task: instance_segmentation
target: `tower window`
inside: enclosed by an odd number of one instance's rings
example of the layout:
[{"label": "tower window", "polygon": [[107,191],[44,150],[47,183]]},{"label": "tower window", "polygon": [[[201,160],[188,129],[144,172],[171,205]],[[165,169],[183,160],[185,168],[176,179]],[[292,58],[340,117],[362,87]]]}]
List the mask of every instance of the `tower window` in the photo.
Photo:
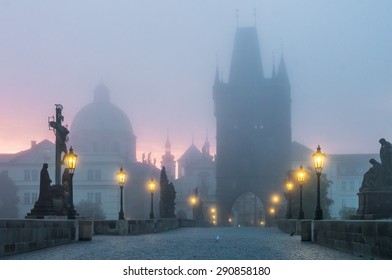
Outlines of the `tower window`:
[{"label": "tower window", "polygon": [[239,123],[237,119],[233,121],[233,129],[238,130],[239,128]]}]

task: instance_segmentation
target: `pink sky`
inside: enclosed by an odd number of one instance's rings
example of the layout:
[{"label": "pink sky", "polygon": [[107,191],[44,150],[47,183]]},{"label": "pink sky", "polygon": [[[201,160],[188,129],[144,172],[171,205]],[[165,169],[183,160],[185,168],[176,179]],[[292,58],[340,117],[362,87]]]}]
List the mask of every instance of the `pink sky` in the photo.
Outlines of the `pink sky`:
[{"label": "pink sky", "polygon": [[215,120],[213,114],[212,87],[217,61],[224,80],[227,80],[236,25],[236,10],[239,9],[238,26],[255,25],[254,9],[263,61],[264,73],[268,77],[283,51],[292,88],[292,139],[315,149],[319,143],[326,153],[371,153],[379,151],[378,139],[382,137],[392,141],[392,84],[390,76],[392,72],[391,1],[337,1],[298,1],[295,6],[291,0],[271,1],[212,1],[208,4],[195,1],[82,1],[0,1],[0,31],[2,35],[0,47],[0,153],[11,153],[30,148],[30,141],[54,140],[53,133],[47,128],[47,117],[54,115],[54,104],[59,103],[64,106],[65,123],[70,124],[77,111],[92,101],[92,91],[102,79],[111,92],[111,100],[129,116],[137,139],[138,158],[143,153],[151,152],[158,162],[163,152],[168,129],[176,160],[193,141],[199,149],[203,144],[207,130],[213,154],[215,145]]}]

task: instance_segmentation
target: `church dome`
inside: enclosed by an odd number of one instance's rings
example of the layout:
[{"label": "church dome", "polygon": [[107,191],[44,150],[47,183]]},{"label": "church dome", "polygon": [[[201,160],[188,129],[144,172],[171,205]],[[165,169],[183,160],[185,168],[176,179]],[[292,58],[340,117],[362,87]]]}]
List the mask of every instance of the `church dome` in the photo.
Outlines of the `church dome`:
[{"label": "church dome", "polygon": [[71,125],[70,134],[71,145],[79,152],[91,153],[116,153],[122,156],[126,156],[132,161],[136,161],[136,138],[133,133],[131,122],[125,113],[115,105],[110,102],[110,91],[105,85],[101,83],[94,89],[94,101],[81,109],[76,115]]}]

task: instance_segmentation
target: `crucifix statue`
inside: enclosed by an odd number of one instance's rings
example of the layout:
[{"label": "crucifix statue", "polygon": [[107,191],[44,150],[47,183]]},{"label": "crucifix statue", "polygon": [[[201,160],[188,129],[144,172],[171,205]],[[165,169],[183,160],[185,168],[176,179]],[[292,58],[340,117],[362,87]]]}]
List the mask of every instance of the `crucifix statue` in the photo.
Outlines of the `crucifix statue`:
[{"label": "crucifix statue", "polygon": [[55,119],[49,120],[49,126],[53,129],[56,136],[56,140],[55,145],[56,149],[55,160],[55,184],[60,186],[61,182],[61,165],[63,161],[61,155],[62,153],[67,154],[67,149],[66,142],[68,141],[68,137],[69,131],[66,127],[61,124],[64,119],[62,112],[63,106],[60,104],[55,104],[56,108],[56,115]]}]

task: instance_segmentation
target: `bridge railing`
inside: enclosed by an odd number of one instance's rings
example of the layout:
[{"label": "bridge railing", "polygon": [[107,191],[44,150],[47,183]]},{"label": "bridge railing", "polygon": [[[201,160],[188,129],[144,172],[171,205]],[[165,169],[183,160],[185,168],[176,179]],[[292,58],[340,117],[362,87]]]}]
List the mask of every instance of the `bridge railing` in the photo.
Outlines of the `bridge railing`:
[{"label": "bridge railing", "polygon": [[[392,220],[305,220],[283,219],[279,221],[279,227],[283,232],[301,234],[301,240],[308,240],[318,244],[342,251],[372,259],[392,259]],[[303,236],[311,236],[307,239]]]}]

